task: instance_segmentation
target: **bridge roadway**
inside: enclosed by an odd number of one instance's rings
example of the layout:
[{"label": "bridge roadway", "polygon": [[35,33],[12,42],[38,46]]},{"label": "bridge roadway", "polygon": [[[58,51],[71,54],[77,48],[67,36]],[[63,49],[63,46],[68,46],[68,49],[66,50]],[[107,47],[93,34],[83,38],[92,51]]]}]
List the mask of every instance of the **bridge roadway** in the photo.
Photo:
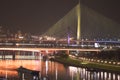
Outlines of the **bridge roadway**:
[{"label": "bridge roadway", "polygon": [[49,52],[49,50],[56,51],[61,51],[59,50],[63,51],[61,50],[70,51],[88,51],[93,52],[91,51],[96,52],[100,52],[102,50],[100,49],[90,49],[76,48],[0,48],[0,50],[6,50],[19,51],[28,51],[39,52],[43,50],[46,50],[44,51],[48,50]]}]

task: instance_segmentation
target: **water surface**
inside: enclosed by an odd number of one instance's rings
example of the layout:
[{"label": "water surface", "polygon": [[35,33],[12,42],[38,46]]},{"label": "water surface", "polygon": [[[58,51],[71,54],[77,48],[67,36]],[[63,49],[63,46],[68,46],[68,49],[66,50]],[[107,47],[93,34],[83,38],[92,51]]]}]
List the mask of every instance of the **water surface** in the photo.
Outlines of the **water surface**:
[{"label": "water surface", "polygon": [[0,60],[0,76],[8,78],[13,77],[11,78],[18,77],[18,74],[16,70],[14,69],[20,68],[18,67],[22,66],[28,69],[40,71],[40,75],[43,79],[45,77],[49,80],[120,80],[120,74],[108,72],[98,71],[100,72],[92,72],[88,71],[84,68],[80,68],[71,66],[65,66],[62,64],[55,62],[48,61],[36,60]]}]

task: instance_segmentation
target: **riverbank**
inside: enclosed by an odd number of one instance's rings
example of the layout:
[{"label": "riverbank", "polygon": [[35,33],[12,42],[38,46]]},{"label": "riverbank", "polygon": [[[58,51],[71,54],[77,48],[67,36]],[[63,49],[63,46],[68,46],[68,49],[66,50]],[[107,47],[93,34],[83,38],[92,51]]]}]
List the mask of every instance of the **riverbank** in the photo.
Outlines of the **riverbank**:
[{"label": "riverbank", "polygon": [[81,61],[77,59],[73,59],[69,57],[67,58],[58,57],[50,59],[51,61],[55,61],[63,64],[68,66],[72,66],[81,67],[85,68],[89,70],[93,70],[97,71],[95,70],[100,71],[98,70],[102,71],[100,70],[104,71],[108,71],[118,73],[120,74],[120,66],[111,65],[105,64],[96,63],[92,62],[85,61]]}]

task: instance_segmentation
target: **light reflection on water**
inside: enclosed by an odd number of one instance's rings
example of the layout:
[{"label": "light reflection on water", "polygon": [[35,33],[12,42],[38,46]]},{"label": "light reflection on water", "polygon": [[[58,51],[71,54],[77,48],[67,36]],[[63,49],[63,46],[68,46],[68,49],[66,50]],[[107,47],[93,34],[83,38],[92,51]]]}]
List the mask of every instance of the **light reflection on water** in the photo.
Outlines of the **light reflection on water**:
[{"label": "light reflection on water", "polygon": [[9,77],[14,77],[18,76],[18,73],[14,70],[20,67],[21,66],[22,66],[29,69],[33,70],[37,70],[40,71],[41,74],[39,75],[43,77],[48,77],[49,79],[50,80],[120,80],[120,74],[118,74],[107,72],[92,72],[88,71],[84,68],[80,68],[69,66],[65,66],[56,62],[47,61],[45,62],[46,61],[36,60],[0,60],[0,76]]},{"label": "light reflection on water", "polygon": [[[120,74],[113,73],[107,72],[90,72],[84,69],[84,68],[70,67],[72,66],[69,67],[70,73],[70,74],[72,78],[71,80],[120,80]],[[76,79],[73,78],[77,77],[76,78]]]}]

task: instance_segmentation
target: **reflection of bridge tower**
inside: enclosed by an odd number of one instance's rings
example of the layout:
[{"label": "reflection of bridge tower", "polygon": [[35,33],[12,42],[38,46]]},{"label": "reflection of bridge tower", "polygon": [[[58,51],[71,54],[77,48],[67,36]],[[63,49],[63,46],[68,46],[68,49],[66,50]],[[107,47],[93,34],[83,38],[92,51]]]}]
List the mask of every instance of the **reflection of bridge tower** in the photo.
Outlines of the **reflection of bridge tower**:
[{"label": "reflection of bridge tower", "polygon": [[80,0],[79,1],[79,6],[78,4],[76,10],[77,8],[76,12],[77,10],[77,44],[79,44],[79,40],[81,39],[81,30],[80,32],[81,28],[81,23],[80,16],[81,18],[80,11]]}]

